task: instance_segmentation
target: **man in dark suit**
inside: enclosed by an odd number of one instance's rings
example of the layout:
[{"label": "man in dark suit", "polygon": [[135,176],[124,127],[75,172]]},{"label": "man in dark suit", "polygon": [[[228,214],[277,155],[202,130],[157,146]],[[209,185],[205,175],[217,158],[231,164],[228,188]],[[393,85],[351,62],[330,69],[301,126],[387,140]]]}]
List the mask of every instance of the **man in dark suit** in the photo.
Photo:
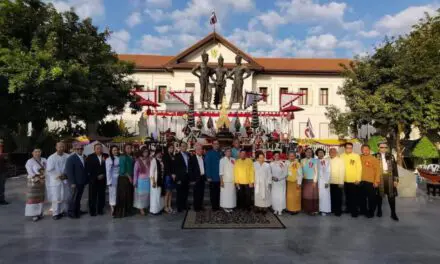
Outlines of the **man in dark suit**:
[{"label": "man in dark suit", "polygon": [[89,213],[91,216],[102,215],[104,214],[106,183],[106,174],[105,161],[106,155],[102,151],[102,144],[98,143],[94,145],[94,153],[90,155],[86,158],[85,165],[86,169],[89,179]]},{"label": "man in dark suit", "polygon": [[88,178],[87,173],[85,167],[85,163],[83,153],[84,147],[78,143],[75,143],[73,147],[75,151],[69,157],[66,162],[65,171],[65,175],[67,175],[68,181],[71,187],[72,194],[69,201],[68,216],[71,218],[79,218],[81,214],[80,206],[81,200],[85,187],[88,182]]},{"label": "man in dark suit", "polygon": [[193,186],[193,190],[194,210],[197,212],[203,210],[203,206],[204,192],[206,176],[205,175],[205,168],[203,156],[203,149],[201,145],[196,145],[196,155],[191,156],[189,162],[189,173],[191,184]]},{"label": "man in dark suit", "polygon": [[174,166],[174,172],[176,176],[176,182],[177,198],[176,198],[178,213],[188,209],[187,200],[188,200],[189,178],[188,169],[190,154],[186,152],[187,148],[187,143],[182,142],[180,146],[180,152],[175,155],[175,159],[173,164]]}]

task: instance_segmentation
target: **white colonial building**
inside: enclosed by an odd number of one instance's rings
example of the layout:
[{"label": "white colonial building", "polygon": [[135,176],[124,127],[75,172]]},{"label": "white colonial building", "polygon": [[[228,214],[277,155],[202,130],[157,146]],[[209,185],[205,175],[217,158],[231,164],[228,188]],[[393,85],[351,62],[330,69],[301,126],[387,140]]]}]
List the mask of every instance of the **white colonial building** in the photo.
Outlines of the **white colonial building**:
[{"label": "white colonial building", "polygon": [[[179,54],[175,56],[141,55],[119,55],[120,59],[136,63],[136,71],[132,78],[147,91],[149,98],[159,104],[157,115],[150,115],[147,120],[143,120],[144,125],[148,124],[149,133],[170,128],[178,134],[180,134],[185,122],[175,111],[187,111],[187,106],[172,96],[172,92],[194,91],[195,105],[196,112],[200,110],[205,129],[210,113],[215,123],[215,114],[219,111],[201,111],[199,99],[200,89],[198,78],[191,73],[191,69],[201,61],[201,55],[204,50],[209,54],[209,64],[214,68],[217,64],[218,57],[222,55],[226,67],[230,69],[235,66],[235,58],[238,53],[243,57],[243,64],[247,65],[253,74],[245,80],[243,90],[268,94],[266,100],[258,102],[258,108],[261,113],[260,118],[262,125],[268,130],[277,129],[296,138],[304,138],[308,118],[311,121],[316,138],[325,139],[338,137],[329,131],[329,121],[325,116],[325,107],[329,105],[335,105],[342,109],[346,108],[344,99],[336,92],[344,81],[340,74],[342,70],[341,64],[349,64],[349,59],[311,59],[289,58],[261,58],[248,55],[218,34],[212,33]],[[297,93],[304,93],[302,97],[295,101],[294,105],[304,110],[295,112],[293,120],[287,121],[286,117],[277,117],[282,109],[280,102],[280,93]],[[145,129],[139,129],[138,122],[146,116],[140,112],[134,116],[128,108],[122,118],[131,129],[144,135]],[[226,87],[226,97],[229,102],[232,85],[232,80],[228,80]],[[235,113],[239,105],[235,104],[229,113]],[[252,112],[250,108],[238,113]],[[243,127],[245,117],[241,117],[240,120]],[[234,123],[235,117],[231,117],[231,122]],[[119,117],[108,117],[112,119]]]}]

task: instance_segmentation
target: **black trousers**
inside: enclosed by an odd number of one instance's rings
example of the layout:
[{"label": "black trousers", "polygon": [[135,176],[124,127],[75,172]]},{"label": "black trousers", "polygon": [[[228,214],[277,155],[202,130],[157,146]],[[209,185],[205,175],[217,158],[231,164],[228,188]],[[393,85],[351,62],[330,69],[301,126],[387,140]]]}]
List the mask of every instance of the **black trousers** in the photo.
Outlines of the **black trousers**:
[{"label": "black trousers", "polygon": [[89,185],[89,211],[90,215],[102,214],[104,210],[106,195],[106,180],[105,178],[100,180],[96,179],[92,180]]},{"label": "black trousers", "polygon": [[342,202],[343,192],[343,188],[341,187],[337,184],[330,184],[331,203],[331,207],[332,213],[333,213],[337,216],[340,216],[342,213]]},{"label": "black trousers", "polygon": [[211,205],[213,210],[219,210],[220,208],[220,182],[210,182],[210,197]]},{"label": "black trousers", "polygon": [[193,197],[194,209],[195,211],[199,211],[202,210],[203,206],[204,194],[205,185],[205,181],[203,180],[199,180],[195,182],[193,189]]},{"label": "black trousers", "polygon": [[69,201],[68,210],[68,215],[72,217],[80,217],[80,213],[81,201],[85,186],[86,185],[79,185],[77,184],[75,188],[72,188],[72,193]]},{"label": "black trousers", "polygon": [[239,189],[237,192],[237,207],[241,209],[250,209],[252,205],[252,199],[251,194],[252,196],[252,190],[249,186],[248,184],[241,184],[239,185]]},{"label": "black trousers", "polygon": [[1,170],[0,175],[0,201],[5,201],[5,188],[6,176],[6,172],[2,172]]},{"label": "black trousers", "polygon": [[361,195],[360,206],[361,214],[368,216],[374,216],[374,213],[376,209],[376,201],[377,199],[376,194],[376,190],[371,182],[362,181],[360,184],[361,191]]},{"label": "black trousers", "polygon": [[[387,196],[388,198],[389,205],[390,207],[391,215],[396,214],[396,204],[395,197],[391,197]],[[383,200],[382,196],[378,195],[376,196],[377,202],[377,208],[378,212],[382,213],[382,200]]]},{"label": "black trousers", "polygon": [[359,190],[359,186],[353,183],[347,183],[347,181],[344,185],[344,189],[345,193],[346,201],[348,208],[347,208],[349,212],[353,217],[357,217],[359,213],[359,194],[360,194]]},{"label": "black trousers", "polygon": [[188,181],[181,181],[181,183],[176,185],[176,190],[177,194],[176,196],[177,210],[180,212],[188,209],[188,205],[187,203],[188,199],[189,183]]}]

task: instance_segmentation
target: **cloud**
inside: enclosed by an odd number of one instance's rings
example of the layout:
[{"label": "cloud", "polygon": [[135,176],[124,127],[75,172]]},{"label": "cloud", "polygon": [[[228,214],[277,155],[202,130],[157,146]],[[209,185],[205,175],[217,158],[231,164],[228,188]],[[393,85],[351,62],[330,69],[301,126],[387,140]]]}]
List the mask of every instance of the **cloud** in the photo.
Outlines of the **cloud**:
[{"label": "cloud", "polygon": [[133,27],[141,23],[142,21],[140,12],[133,12],[126,20],[126,22],[129,27]]},{"label": "cloud", "polygon": [[419,19],[423,18],[426,13],[433,15],[435,14],[440,5],[436,4],[431,5],[417,6],[411,6],[400,12],[394,15],[387,15],[381,18],[373,27],[378,31],[390,35],[396,35],[403,34],[407,33],[411,31],[413,25],[418,23]]},{"label": "cloud", "polygon": [[309,48],[314,49],[324,50],[333,49],[336,47],[338,41],[336,37],[334,35],[330,34],[321,34],[323,35],[315,36],[311,36],[306,38],[305,43]]},{"label": "cloud", "polygon": [[115,52],[120,53],[126,53],[128,50],[128,44],[131,38],[130,34],[129,32],[125,30],[120,30],[122,31],[113,32],[110,37],[108,41],[108,42],[112,47]]},{"label": "cloud", "polygon": [[278,26],[287,23],[286,19],[278,14],[278,13],[272,10],[270,11],[259,16],[258,15],[258,19],[262,22],[260,23],[267,28],[267,29],[272,30],[276,28]]},{"label": "cloud", "polygon": [[46,2],[51,2],[58,11],[61,12],[67,11],[73,8],[80,18],[84,19],[90,17],[95,18],[104,16],[105,12],[104,0],[90,0],[86,1],[82,0],[66,0],[62,1],[54,0],[52,1],[50,0]]},{"label": "cloud", "polygon": [[311,34],[312,35],[321,33],[323,30],[323,26],[319,25],[317,26],[312,27],[308,30],[308,34]]},{"label": "cloud", "polygon": [[157,32],[161,34],[164,34],[170,31],[172,27],[169,25],[161,25],[163,26],[158,26],[154,27]]},{"label": "cloud", "polygon": [[153,22],[157,23],[165,20],[169,18],[167,14],[161,9],[145,9],[144,12],[146,14],[150,17]]},{"label": "cloud", "polygon": [[313,0],[282,0],[276,3],[278,9],[277,11],[271,10],[259,15],[258,18],[262,25],[266,27],[267,29],[272,30],[281,25],[288,24],[324,24],[337,25],[345,30],[360,30],[363,26],[363,21],[356,21],[348,22],[344,20],[344,15],[348,9],[347,4],[345,3],[332,2],[324,4],[320,4]]},{"label": "cloud", "polygon": [[265,48],[272,47],[274,43],[274,39],[273,39],[272,35],[266,33],[261,31],[250,31],[236,28],[231,35],[226,38],[240,48],[245,50],[249,50],[251,48]]},{"label": "cloud", "polygon": [[149,5],[162,8],[168,8],[172,6],[172,0],[146,0],[146,4]]},{"label": "cloud", "polygon": [[373,38],[378,37],[381,33],[375,30],[372,30],[368,31],[362,31],[358,32],[357,36],[358,35],[366,38]]},{"label": "cloud", "polygon": [[155,36],[148,34],[144,35],[143,35],[140,42],[140,46],[141,50],[145,53],[159,53],[172,47],[173,43],[171,39],[166,36],[160,37]]}]

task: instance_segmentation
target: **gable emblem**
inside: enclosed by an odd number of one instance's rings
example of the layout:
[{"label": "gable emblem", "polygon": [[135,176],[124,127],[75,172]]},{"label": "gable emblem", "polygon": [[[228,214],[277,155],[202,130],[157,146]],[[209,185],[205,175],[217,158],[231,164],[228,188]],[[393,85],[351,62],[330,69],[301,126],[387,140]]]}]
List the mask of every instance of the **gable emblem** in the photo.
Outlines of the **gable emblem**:
[{"label": "gable emblem", "polygon": [[211,56],[215,59],[216,59],[218,55],[218,50],[216,48],[212,48],[214,49],[211,49],[210,54],[211,52]]}]

